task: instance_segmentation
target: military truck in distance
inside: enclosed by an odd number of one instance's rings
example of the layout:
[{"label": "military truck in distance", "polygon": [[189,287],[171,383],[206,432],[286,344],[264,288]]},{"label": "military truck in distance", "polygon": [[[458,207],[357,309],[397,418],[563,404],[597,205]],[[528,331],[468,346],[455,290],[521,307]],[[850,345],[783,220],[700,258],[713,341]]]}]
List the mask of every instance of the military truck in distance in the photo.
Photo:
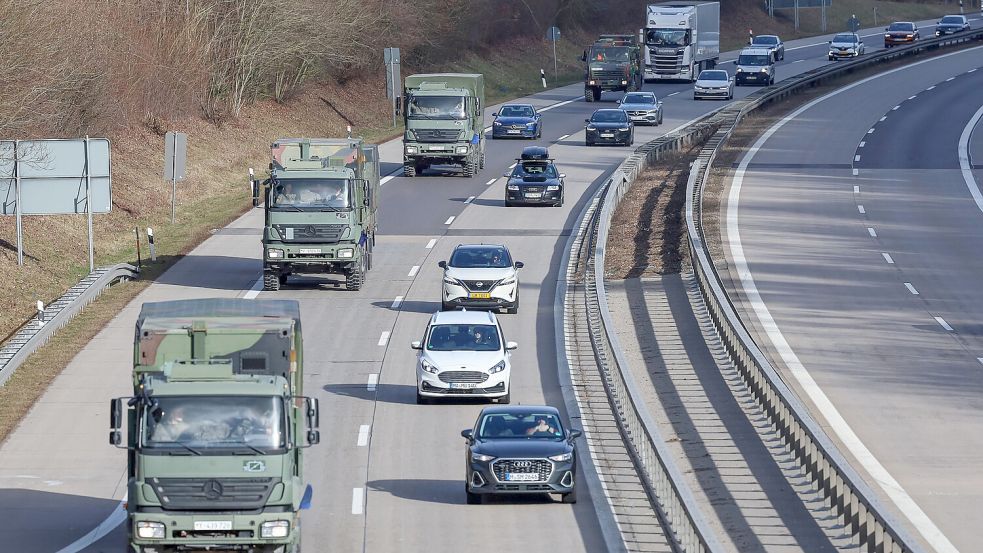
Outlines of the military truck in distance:
[{"label": "military truck in distance", "polygon": [[361,139],[306,139],[284,138],[273,143],[269,177],[263,183],[253,182],[254,205],[258,205],[261,187],[265,198],[265,221],[262,241],[264,266],[263,290],[276,291],[293,274],[345,274],[347,290],[360,290],[372,265],[372,255],[377,227],[377,209],[381,187],[378,146],[364,143]]},{"label": "military truck in distance", "polygon": [[585,98],[587,102],[600,101],[602,91],[620,91],[624,92],[641,90],[644,83],[640,43],[635,35],[600,35],[593,45],[583,53],[582,59],[586,63],[584,80],[585,90]]},{"label": "military truck in distance", "polygon": [[129,551],[138,553],[216,550],[261,553],[298,553],[300,549],[300,511],[309,508],[313,489],[303,481],[303,449],[320,442],[318,399],[302,396],[303,350],[299,303],[290,300],[204,299],[144,303],[136,324],[133,372],[133,397],[112,399],[110,444],[127,449],[127,524]]},{"label": "military truck in distance", "polygon": [[403,115],[405,124],[404,145],[404,176],[413,177],[433,165],[460,165],[464,177],[473,177],[485,164],[484,107],[484,83],[482,74],[419,74],[406,77],[404,83]]}]

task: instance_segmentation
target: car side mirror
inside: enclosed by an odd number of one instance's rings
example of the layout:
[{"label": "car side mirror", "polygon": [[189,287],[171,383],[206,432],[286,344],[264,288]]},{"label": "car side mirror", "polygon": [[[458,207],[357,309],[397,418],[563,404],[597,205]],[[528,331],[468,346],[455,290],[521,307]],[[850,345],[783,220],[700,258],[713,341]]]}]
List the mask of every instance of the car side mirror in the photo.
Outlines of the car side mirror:
[{"label": "car side mirror", "polygon": [[559,176],[560,179],[564,179],[566,176],[566,174],[561,173]]},{"label": "car side mirror", "polygon": [[582,436],[582,431],[578,429],[571,429],[568,434],[568,442],[572,442],[581,436]]},{"label": "car side mirror", "polygon": [[418,350],[422,350],[422,342],[420,341],[412,341],[411,344],[411,349]]},{"label": "car side mirror", "polygon": [[832,40],[831,40],[827,42],[829,43],[827,44],[832,44]]},{"label": "car side mirror", "polygon": [[499,112],[496,112],[492,114],[492,117],[497,117],[499,116]]},{"label": "car side mirror", "polygon": [[473,433],[473,429],[466,429],[461,431],[461,436],[470,442],[474,441]]},{"label": "car side mirror", "polygon": [[520,269],[524,267],[524,263],[520,261],[516,261],[514,264],[514,266],[516,269]]},{"label": "car side mirror", "polygon": [[621,101],[623,100],[620,99],[616,100],[616,102],[617,104],[621,104],[623,102]]},{"label": "car side mirror", "polygon": [[587,123],[590,123],[591,122],[590,119],[585,119],[584,121]]},{"label": "car side mirror", "polygon": [[512,341],[508,341],[507,343],[506,341],[506,348],[505,346],[506,351],[510,351],[514,350],[518,348],[518,344],[517,343]]},{"label": "car side mirror", "polygon": [[511,172],[507,172],[502,175],[505,177],[509,177],[511,176]]},{"label": "car side mirror", "polygon": [[441,268],[446,269],[447,266],[446,261],[442,261],[439,261],[437,265]]}]

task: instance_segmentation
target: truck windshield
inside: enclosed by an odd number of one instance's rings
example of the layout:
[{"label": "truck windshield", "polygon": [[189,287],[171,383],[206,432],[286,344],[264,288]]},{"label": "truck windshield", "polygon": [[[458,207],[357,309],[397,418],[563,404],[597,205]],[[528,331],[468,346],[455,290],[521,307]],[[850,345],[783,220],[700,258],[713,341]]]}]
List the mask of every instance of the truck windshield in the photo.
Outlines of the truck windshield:
[{"label": "truck windshield", "polygon": [[646,43],[651,46],[674,47],[685,46],[689,44],[689,34],[687,30],[674,29],[668,28],[655,28],[646,30]]},{"label": "truck windshield", "polygon": [[771,57],[768,55],[740,55],[738,61],[738,65],[755,66],[765,66],[771,64]]},{"label": "truck windshield", "polygon": [[411,95],[407,105],[407,116],[412,119],[466,119],[465,100],[464,96],[423,96]]},{"label": "truck windshield", "polygon": [[143,413],[143,448],[176,454],[215,454],[224,453],[231,449],[263,454],[285,447],[286,438],[282,404],[278,397],[230,396],[173,396],[169,397],[157,397],[157,406]]},{"label": "truck windshield", "polygon": [[274,187],[272,208],[297,208],[308,209],[339,208],[343,209],[351,207],[350,188],[346,179],[316,179],[310,178],[292,179],[279,179]]},{"label": "truck windshield", "polygon": [[589,61],[625,62],[629,62],[629,49],[626,47],[594,47],[591,51],[591,57]]}]

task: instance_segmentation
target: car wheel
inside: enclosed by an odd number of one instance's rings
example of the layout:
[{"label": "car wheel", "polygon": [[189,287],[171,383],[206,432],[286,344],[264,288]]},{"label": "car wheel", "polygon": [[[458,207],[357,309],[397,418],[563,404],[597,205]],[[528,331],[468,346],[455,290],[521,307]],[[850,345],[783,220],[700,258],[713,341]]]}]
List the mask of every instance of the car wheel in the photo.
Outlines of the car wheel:
[{"label": "car wheel", "polygon": [[496,399],[495,402],[498,404],[510,404],[510,392]]},{"label": "car wheel", "polygon": [[513,203],[507,200],[505,200],[504,205],[506,207],[513,207],[514,205]]},{"label": "car wheel", "polygon": [[662,125],[663,123],[663,115],[661,111],[660,112],[658,121],[658,125]]},{"label": "car wheel", "polygon": [[589,146],[593,146],[593,143],[589,141],[585,141],[585,145],[589,147]]},{"label": "car wheel", "polygon": [[577,502],[576,487],[569,493],[561,494],[561,502],[565,504],[574,504]]},{"label": "car wheel", "polygon": [[465,484],[466,500],[467,504],[472,505],[477,505],[482,504],[482,494],[477,494],[473,493],[468,489],[467,484]]},{"label": "car wheel", "polygon": [[426,405],[430,403],[430,399],[421,395],[417,390],[416,397],[416,403],[419,405]]}]

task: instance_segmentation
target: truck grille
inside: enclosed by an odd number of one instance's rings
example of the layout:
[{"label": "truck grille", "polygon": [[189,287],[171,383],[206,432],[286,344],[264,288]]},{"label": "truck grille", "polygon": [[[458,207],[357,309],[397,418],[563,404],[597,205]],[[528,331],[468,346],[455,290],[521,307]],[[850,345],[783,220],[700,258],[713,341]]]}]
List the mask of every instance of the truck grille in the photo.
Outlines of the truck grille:
[{"label": "truck grille", "polygon": [[341,238],[347,225],[339,224],[300,224],[294,225],[280,224],[276,224],[272,226],[279,234],[283,242],[292,243],[337,243]]},{"label": "truck grille", "polygon": [[682,51],[677,51],[673,49],[662,49],[650,48],[650,58],[653,63],[656,74],[678,74],[681,70],[683,66],[682,62],[683,56]]},{"label": "truck grille", "polygon": [[483,372],[475,371],[446,371],[439,373],[438,378],[445,383],[484,383],[489,377],[489,375]]},{"label": "truck grille", "polygon": [[591,70],[591,78],[595,80],[603,80],[601,81],[615,80],[620,81],[626,79],[625,75],[623,70]]},{"label": "truck grille", "polygon": [[530,473],[537,474],[538,478],[537,482],[545,482],[549,481],[553,467],[551,462],[546,459],[503,459],[492,462],[492,469],[497,479],[501,482],[510,482],[506,480],[506,473]]},{"label": "truck grille", "polygon": [[471,291],[489,291],[496,285],[498,281],[494,280],[485,280],[479,281],[467,280],[463,280],[462,283]]},{"label": "truck grille", "polygon": [[453,142],[457,141],[460,135],[460,131],[455,129],[424,129],[422,130],[414,130],[413,132],[418,142]]},{"label": "truck grille", "polygon": [[152,478],[147,480],[153,489],[165,510],[253,510],[261,508],[266,502],[274,486],[279,483],[279,479],[269,478]]}]

